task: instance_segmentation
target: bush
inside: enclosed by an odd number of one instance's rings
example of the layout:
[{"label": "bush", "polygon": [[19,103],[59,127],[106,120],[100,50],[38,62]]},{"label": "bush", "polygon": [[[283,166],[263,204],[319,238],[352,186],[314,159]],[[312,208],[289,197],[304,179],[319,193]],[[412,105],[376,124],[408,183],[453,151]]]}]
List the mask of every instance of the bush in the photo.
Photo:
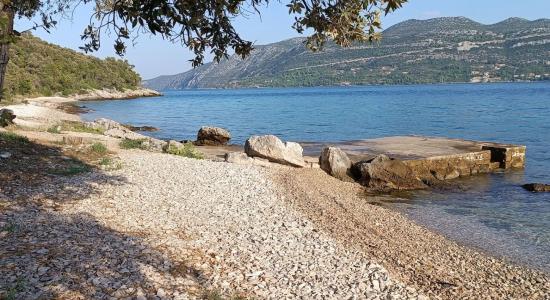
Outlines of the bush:
[{"label": "bush", "polygon": [[126,139],[126,138],[122,140],[119,145],[122,149],[145,149],[143,142],[146,140],[144,139],[136,139],[138,140]]},{"label": "bush", "polygon": [[61,133],[61,127],[62,126],[57,125],[53,126],[47,129],[47,132],[57,134]]},{"label": "bush", "polygon": [[10,132],[0,132],[0,140],[10,143],[21,144],[25,144],[29,143],[29,139],[27,137],[23,136]]},{"label": "bush", "polygon": [[61,130],[75,132],[80,132],[96,134],[103,134],[105,130],[98,128],[89,127],[85,126],[85,124],[81,122],[64,122],[61,126]]},{"label": "bush", "polygon": [[108,149],[107,148],[103,143],[97,142],[93,144],[92,143],[91,150],[94,152],[99,154],[103,154],[107,153]]},{"label": "bush", "polygon": [[29,34],[23,34],[10,47],[10,59],[7,70],[5,86],[5,96],[9,97],[22,96],[50,96],[58,93],[65,95],[80,93],[92,89],[115,89],[120,90],[137,88],[141,82],[141,78],[127,61],[112,58],[100,59],[45,42]]},{"label": "bush", "polygon": [[178,147],[173,145],[170,145],[168,149],[166,151],[167,153],[180,156],[197,159],[204,159],[204,155],[200,151],[196,149],[192,143],[184,143],[182,147]]}]

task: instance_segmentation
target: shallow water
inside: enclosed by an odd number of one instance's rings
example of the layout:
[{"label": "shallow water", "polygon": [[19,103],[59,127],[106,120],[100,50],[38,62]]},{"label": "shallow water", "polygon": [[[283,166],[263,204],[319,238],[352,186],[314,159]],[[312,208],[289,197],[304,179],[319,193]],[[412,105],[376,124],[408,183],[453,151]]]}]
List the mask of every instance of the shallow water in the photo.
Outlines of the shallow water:
[{"label": "shallow water", "polygon": [[524,170],[477,176],[461,180],[468,190],[453,192],[416,193],[409,201],[401,201],[393,205],[421,223],[465,244],[550,272],[550,194],[535,194],[524,191],[519,185],[529,182],[550,182],[550,82],[537,83],[425,85],[415,86],[382,86],[326,88],[260,89],[170,91],[163,97],[116,101],[98,101],[82,103],[94,111],[83,116],[86,120],[104,117],[135,125],[148,125],[158,127],[160,131],[147,134],[166,139],[194,139],[198,128],[203,125],[213,125],[229,128],[234,137],[233,143],[241,143],[252,134],[275,134],[287,140],[333,142],[389,136],[414,134],[522,144],[527,145],[527,166]]}]

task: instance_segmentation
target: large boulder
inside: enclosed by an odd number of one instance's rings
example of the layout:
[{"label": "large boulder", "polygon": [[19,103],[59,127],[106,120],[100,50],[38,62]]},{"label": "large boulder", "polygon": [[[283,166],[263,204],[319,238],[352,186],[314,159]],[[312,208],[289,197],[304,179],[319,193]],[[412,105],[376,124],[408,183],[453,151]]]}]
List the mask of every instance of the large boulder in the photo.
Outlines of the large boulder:
[{"label": "large boulder", "polygon": [[273,135],[266,135],[262,136],[253,136],[248,139],[245,144],[245,152],[248,156],[264,158],[272,162],[297,167],[305,167],[305,162],[303,156],[303,149],[298,143],[290,142],[283,142],[277,137]]},{"label": "large boulder", "polygon": [[400,190],[410,190],[423,189],[427,187],[421,180],[417,178],[411,168],[409,167],[401,161],[396,159],[392,159],[387,156],[382,154],[369,161],[364,161],[356,163],[353,167],[353,171],[359,183],[373,190],[383,191]]},{"label": "large boulder", "polygon": [[522,186],[525,189],[532,192],[550,192],[550,184],[530,183],[532,184],[526,184]]},{"label": "large boulder", "polygon": [[13,124],[14,123],[13,120],[17,117],[11,109],[0,109],[0,127],[5,127]]},{"label": "large boulder", "polygon": [[209,145],[213,146],[226,145],[229,141],[231,139],[231,135],[229,131],[225,129],[217,127],[204,126],[198,131],[196,145]]},{"label": "large boulder", "polygon": [[326,172],[330,175],[341,180],[350,181],[350,169],[352,166],[352,162],[349,158],[346,153],[339,148],[335,147],[325,147],[323,150],[319,159],[320,168]]}]

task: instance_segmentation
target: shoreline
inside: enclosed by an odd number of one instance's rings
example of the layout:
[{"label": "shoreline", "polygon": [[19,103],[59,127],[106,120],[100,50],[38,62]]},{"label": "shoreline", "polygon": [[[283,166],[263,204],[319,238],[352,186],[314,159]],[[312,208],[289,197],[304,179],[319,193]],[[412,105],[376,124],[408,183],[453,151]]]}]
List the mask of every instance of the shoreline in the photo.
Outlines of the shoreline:
[{"label": "shoreline", "polygon": [[546,80],[522,81],[504,81],[482,82],[435,82],[431,83],[389,84],[373,84],[329,85],[307,86],[261,86],[223,87],[208,87],[194,88],[172,89],[161,90],[164,91],[181,91],[204,90],[228,90],[251,89],[251,90],[258,89],[281,89],[304,88],[350,88],[373,87],[401,87],[414,86],[455,85],[482,85],[505,84],[527,84],[546,83],[550,83],[550,79]]},{"label": "shoreline", "polygon": [[[284,296],[283,285],[268,280],[270,275],[288,283],[314,282],[312,289],[326,289],[327,281],[306,277],[298,271],[292,280],[282,276],[291,271],[290,265],[300,262],[315,266],[325,262],[309,254],[319,251],[346,266],[350,250],[355,256],[381,263],[395,283],[368,281],[373,285],[388,284],[391,288],[373,289],[373,293],[395,292],[413,299],[422,299],[421,295],[450,299],[469,297],[483,298],[500,297],[543,299],[550,291],[550,278],[547,274],[514,265],[463,246],[423,227],[398,212],[367,203],[359,186],[339,181],[316,169],[266,168],[189,159],[137,150],[116,149],[117,140],[100,136],[86,135],[93,139],[102,140],[126,166],[114,171],[97,171],[75,178],[79,186],[95,177],[117,177],[120,182],[114,185],[106,181],[99,181],[93,186],[94,194],[86,194],[78,201],[58,202],[56,210],[47,213],[56,218],[83,213],[112,230],[122,233],[140,232],[149,236],[143,242],[150,246],[159,246],[167,240],[163,254],[173,257],[175,253],[189,259],[189,250],[204,253],[194,258],[200,265],[209,261],[213,252],[217,261],[206,268],[204,275],[209,283],[204,289],[221,289],[224,294],[242,293],[252,296],[261,296],[261,291],[270,291],[271,295]],[[58,105],[75,100],[48,99],[33,99],[19,106],[34,106],[40,102],[40,108],[19,109],[28,113],[24,116],[43,128],[64,119],[81,122],[80,116],[70,115],[60,110]],[[248,269],[248,275],[260,270],[268,275],[252,276],[254,284],[249,280],[239,281],[228,273],[219,273],[215,266],[222,266],[234,272],[241,268]],[[59,137],[47,132],[16,130],[19,134],[26,135],[40,143]],[[292,216],[289,225],[274,228],[256,215],[272,220],[271,212],[280,217],[287,214]],[[328,266],[315,271],[336,283],[350,277],[349,271],[341,270],[333,274],[324,273],[331,270]],[[337,256],[305,247],[304,241],[317,245],[330,245],[337,248]],[[202,230],[243,252],[236,254],[210,239],[201,240]],[[281,260],[289,263],[280,269],[268,264],[255,271],[249,268],[259,263],[257,258],[270,262]],[[190,214],[188,222],[180,220],[187,210],[206,218],[207,224]],[[177,238],[178,228],[190,234],[193,247],[184,239]],[[300,252],[282,246],[288,238],[295,236],[294,245]],[[262,243],[281,252],[282,257],[261,247]],[[183,194],[179,188],[187,184],[194,188]],[[2,210],[2,215],[19,217],[16,212]],[[231,211],[229,220],[216,205]],[[203,189],[208,192],[197,199],[192,196]],[[158,293],[159,288],[150,291],[142,288],[144,295]],[[170,208],[182,206],[176,215],[169,213]],[[76,136],[75,132],[64,132],[62,136]],[[252,231],[247,227],[250,222],[258,227]],[[163,215],[160,219],[151,217],[148,213]],[[216,213],[195,209],[213,208]],[[218,175],[203,173],[203,167]],[[162,283],[162,290],[171,289],[166,283]],[[307,296],[309,292],[300,290],[298,295]],[[377,276],[389,276],[373,271],[368,271]],[[217,191],[230,191],[231,197]],[[275,293],[268,290],[270,286],[277,287]],[[266,199],[264,193],[277,195]],[[296,227],[293,222],[308,224]],[[243,196],[250,201],[241,202]],[[250,174],[241,178],[241,173]],[[232,185],[224,184],[229,179]],[[208,222],[218,227],[207,226]],[[230,282],[229,289],[224,282]],[[264,288],[256,288],[262,283]]]}]

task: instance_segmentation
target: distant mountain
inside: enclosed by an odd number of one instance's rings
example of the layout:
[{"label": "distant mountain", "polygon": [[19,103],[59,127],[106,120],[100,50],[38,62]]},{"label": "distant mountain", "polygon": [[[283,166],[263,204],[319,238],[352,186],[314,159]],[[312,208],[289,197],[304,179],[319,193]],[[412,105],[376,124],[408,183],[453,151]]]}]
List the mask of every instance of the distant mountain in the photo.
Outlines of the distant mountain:
[{"label": "distant mountain", "polygon": [[519,18],[511,18],[495,24],[485,25],[463,17],[447,17],[425,20],[409,20],[395,25],[384,31],[382,41],[378,44],[357,44],[349,48],[342,48],[330,43],[322,52],[312,52],[305,48],[303,38],[295,38],[267,45],[258,46],[247,59],[243,60],[235,55],[219,63],[209,63],[197,68],[180,74],[158,77],[144,82],[145,86],[159,90],[197,88],[316,86],[331,85],[392,84],[438,83],[443,82],[481,82],[550,80],[550,19],[542,19],[531,21]]},{"label": "distant mountain", "polygon": [[49,96],[59,93],[65,95],[80,93],[93,89],[114,89],[121,90],[138,88],[141,84],[141,78],[126,61],[113,58],[100,59],[89,55],[82,54],[72,50],[48,43],[29,34],[23,34],[10,48],[10,58],[6,74],[5,95],[9,98],[16,96]]}]

